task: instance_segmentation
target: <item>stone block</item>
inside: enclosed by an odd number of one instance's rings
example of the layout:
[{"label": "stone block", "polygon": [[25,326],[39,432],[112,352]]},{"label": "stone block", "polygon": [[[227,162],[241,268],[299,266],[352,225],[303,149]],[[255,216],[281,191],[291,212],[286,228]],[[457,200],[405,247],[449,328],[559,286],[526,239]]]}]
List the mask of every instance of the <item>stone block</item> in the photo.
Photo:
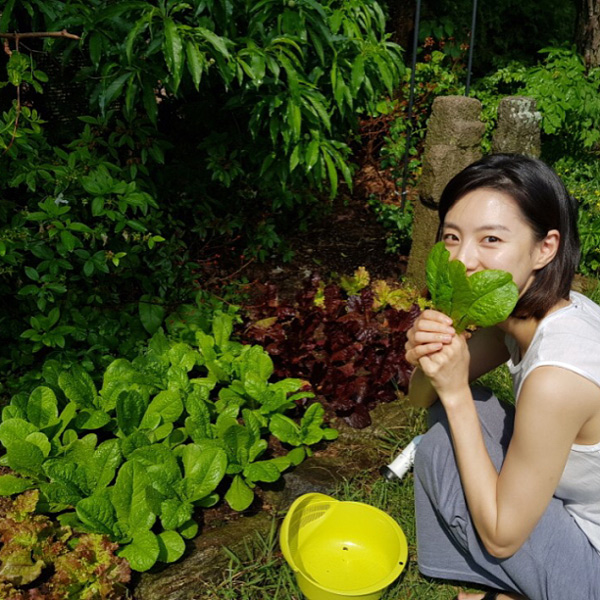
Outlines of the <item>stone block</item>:
[{"label": "stone block", "polygon": [[515,153],[538,157],[541,152],[541,114],[536,109],[536,101],[532,98],[520,96],[502,98],[498,108],[498,123],[493,136],[492,151],[496,152]]}]

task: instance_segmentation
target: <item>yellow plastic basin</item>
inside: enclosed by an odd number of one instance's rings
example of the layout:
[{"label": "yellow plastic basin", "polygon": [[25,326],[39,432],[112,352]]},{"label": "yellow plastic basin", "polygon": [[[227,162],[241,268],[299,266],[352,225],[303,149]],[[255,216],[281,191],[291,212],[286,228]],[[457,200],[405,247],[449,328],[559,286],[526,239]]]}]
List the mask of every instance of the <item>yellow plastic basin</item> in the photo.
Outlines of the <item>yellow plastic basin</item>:
[{"label": "yellow plastic basin", "polygon": [[308,600],[337,600],[348,599],[377,600],[383,592],[400,574],[405,566],[408,552],[406,538],[398,523],[386,513],[372,506],[358,502],[341,502],[322,494],[305,494],[297,499],[290,508],[283,522],[280,533],[280,543],[285,559],[294,571],[300,588]]}]

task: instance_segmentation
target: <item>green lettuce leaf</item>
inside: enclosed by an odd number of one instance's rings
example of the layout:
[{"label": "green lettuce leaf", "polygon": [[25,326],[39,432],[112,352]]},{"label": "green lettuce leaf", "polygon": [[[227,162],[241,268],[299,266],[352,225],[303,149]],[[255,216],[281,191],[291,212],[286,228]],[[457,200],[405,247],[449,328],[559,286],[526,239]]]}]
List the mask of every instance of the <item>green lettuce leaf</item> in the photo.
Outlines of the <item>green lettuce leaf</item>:
[{"label": "green lettuce leaf", "polygon": [[467,275],[465,265],[457,260],[449,260],[450,255],[443,242],[439,242],[433,248],[428,258],[426,268],[427,282],[434,308],[452,317],[455,330],[459,333],[470,327],[490,327],[505,320],[512,312],[518,300],[519,291],[509,272],[498,270],[486,270]]}]

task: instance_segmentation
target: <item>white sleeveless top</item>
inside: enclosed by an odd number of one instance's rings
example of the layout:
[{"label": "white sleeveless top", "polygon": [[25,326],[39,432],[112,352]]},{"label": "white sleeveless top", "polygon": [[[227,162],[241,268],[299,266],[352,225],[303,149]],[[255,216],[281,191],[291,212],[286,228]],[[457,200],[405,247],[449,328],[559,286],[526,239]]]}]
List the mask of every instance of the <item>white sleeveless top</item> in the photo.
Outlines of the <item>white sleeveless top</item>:
[{"label": "white sleeveless top", "polygon": [[[552,313],[541,321],[526,354],[519,361],[519,350],[514,339],[507,335],[506,342],[511,355],[508,366],[513,378],[515,397],[518,401],[522,383],[533,369],[542,366],[556,366],[570,370],[595,383],[600,387],[600,306],[577,292],[571,292],[571,304]],[[572,445],[568,460],[554,496],[561,499],[589,540],[600,553],[600,441],[593,445]]]}]

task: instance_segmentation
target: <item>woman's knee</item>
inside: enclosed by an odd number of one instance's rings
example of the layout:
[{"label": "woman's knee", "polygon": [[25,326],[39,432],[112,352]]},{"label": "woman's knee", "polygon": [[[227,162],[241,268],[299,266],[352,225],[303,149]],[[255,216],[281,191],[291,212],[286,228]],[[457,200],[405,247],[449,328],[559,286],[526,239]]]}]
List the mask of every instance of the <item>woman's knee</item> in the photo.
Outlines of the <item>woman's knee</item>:
[{"label": "woman's knee", "polygon": [[454,452],[447,422],[445,419],[436,421],[423,436],[417,447],[414,466],[415,474],[422,478],[428,478],[436,471],[438,467],[442,468],[449,455],[453,457]]}]

